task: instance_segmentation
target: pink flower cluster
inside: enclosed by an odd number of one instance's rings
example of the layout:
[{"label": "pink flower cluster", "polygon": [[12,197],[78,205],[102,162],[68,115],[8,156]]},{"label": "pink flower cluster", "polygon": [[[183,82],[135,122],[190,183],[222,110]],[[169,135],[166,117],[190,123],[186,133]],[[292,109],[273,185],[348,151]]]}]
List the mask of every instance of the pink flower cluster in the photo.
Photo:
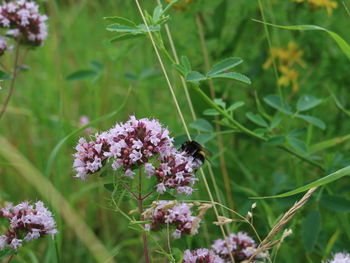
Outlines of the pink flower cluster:
[{"label": "pink flower cluster", "polygon": [[[222,239],[216,240],[212,246],[214,253],[222,258],[226,262],[231,262],[230,257],[231,253],[236,263],[237,262],[242,262],[249,259],[256,251],[256,243],[247,233],[243,232],[239,232],[236,234],[232,233],[228,236],[226,241]],[[260,253],[254,258],[262,258],[266,257],[266,253]],[[230,251],[228,249],[227,245],[229,243]]]},{"label": "pink flower cluster", "polygon": [[5,2],[0,6],[0,27],[7,28],[9,29],[6,34],[12,37],[21,43],[25,44],[29,44],[35,46],[41,45],[43,41],[47,36],[47,26],[45,22],[48,16],[39,14],[39,7],[35,2],[23,0],[15,0],[17,1]]},{"label": "pink flower cluster", "polygon": [[28,242],[37,239],[42,236],[47,234],[53,236],[57,233],[56,224],[52,216],[52,213],[46,208],[44,206],[43,202],[39,201],[32,205],[28,202],[24,202],[14,206],[10,204],[0,210],[0,218],[7,218],[10,224],[8,231],[6,235],[0,235],[0,250],[4,249],[8,246],[14,250],[16,250],[21,247],[23,241]]},{"label": "pink flower cluster", "polygon": [[334,255],[333,259],[325,261],[324,263],[350,263],[350,254],[345,252],[343,253],[338,253],[334,254]]},{"label": "pink flower cluster", "polygon": [[191,205],[184,203],[179,203],[175,201],[165,201],[161,200],[153,203],[151,208],[146,210],[143,215],[145,220],[151,220],[151,224],[146,226],[147,229],[153,230],[157,230],[161,229],[164,225],[168,224],[173,226],[177,229],[173,232],[173,238],[180,238],[183,233],[191,235],[197,234],[199,226],[201,219],[192,215]]},{"label": "pink flower cluster", "polygon": [[157,191],[162,194],[166,191],[166,188],[175,189],[180,193],[192,194],[192,187],[196,180],[194,173],[197,168],[196,164],[193,160],[193,157],[189,156],[184,152],[179,152],[174,146],[172,142],[173,138],[169,137],[169,131],[160,124],[157,120],[145,118],[138,120],[133,115],[126,123],[117,123],[113,128],[106,132],[95,135],[95,140],[88,142],[84,139],[80,139],[79,143],[76,148],[77,152],[74,155],[75,159],[73,167],[77,173],[76,177],[85,179],[88,174],[92,174],[100,170],[104,164],[110,160],[113,169],[122,171],[123,175],[134,179],[135,170],[143,168],[144,172],[148,177],[155,176],[158,182],[157,187]]},{"label": "pink flower cluster", "polygon": [[182,263],[224,263],[224,261],[211,250],[201,248],[193,251],[187,250],[185,250]]}]

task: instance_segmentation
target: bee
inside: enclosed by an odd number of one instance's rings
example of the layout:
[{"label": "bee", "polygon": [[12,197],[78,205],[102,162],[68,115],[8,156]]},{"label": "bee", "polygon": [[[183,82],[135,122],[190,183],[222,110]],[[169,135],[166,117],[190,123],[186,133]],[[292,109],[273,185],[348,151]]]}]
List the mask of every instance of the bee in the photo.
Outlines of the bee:
[{"label": "bee", "polygon": [[204,163],[206,159],[206,150],[202,145],[195,141],[191,140],[184,142],[181,146],[182,151],[186,152],[186,153],[194,158],[194,161],[199,169]]}]

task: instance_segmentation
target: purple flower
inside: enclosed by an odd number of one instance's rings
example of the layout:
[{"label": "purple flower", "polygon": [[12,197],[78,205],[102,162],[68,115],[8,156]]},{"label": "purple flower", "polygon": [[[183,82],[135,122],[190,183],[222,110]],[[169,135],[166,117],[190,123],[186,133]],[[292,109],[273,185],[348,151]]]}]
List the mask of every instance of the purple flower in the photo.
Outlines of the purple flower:
[{"label": "purple flower", "polygon": [[150,229],[155,231],[160,229],[167,224],[175,227],[176,229],[173,233],[174,238],[180,238],[183,233],[192,235],[197,234],[199,226],[201,219],[192,215],[191,207],[192,205],[185,203],[179,203],[175,201],[162,201],[153,202],[152,207],[148,209],[144,212],[144,218],[151,221]]},{"label": "purple flower", "polygon": [[[222,239],[216,240],[212,246],[213,251],[225,261],[223,262],[231,262],[230,257],[231,253],[236,262],[242,262],[248,259],[253,255],[256,250],[256,243],[247,233],[243,232],[239,232],[236,234],[232,233],[228,236],[226,241]],[[262,258],[266,257],[265,253],[260,253],[254,258]],[[227,243],[230,246],[230,252],[227,247]]]},{"label": "purple flower", "polygon": [[22,43],[29,44],[36,46],[41,45],[43,40],[47,37],[47,26],[45,22],[48,16],[39,14],[39,9],[38,5],[34,2],[23,0],[18,0],[16,1],[8,2],[4,2],[0,7],[0,27],[9,28],[6,34],[11,36],[16,39]]},{"label": "purple flower", "polygon": [[6,246],[10,246],[13,250],[17,250],[17,249],[22,246],[22,241],[29,242],[38,238],[44,235],[49,235],[54,236],[57,232],[56,228],[56,224],[52,216],[52,213],[44,206],[43,202],[39,201],[33,205],[28,202],[24,202],[14,206],[10,204],[0,210],[0,218],[7,218],[10,224],[9,228],[6,235],[0,235],[0,250],[3,250]]},{"label": "purple flower", "polygon": [[341,253],[338,253],[334,254],[333,259],[328,260],[323,263],[350,263],[350,254],[345,252]]},{"label": "purple flower", "polygon": [[82,138],[76,148],[77,152],[74,156],[75,160],[73,165],[77,173],[78,178],[85,179],[87,174],[92,174],[100,170],[105,163],[109,160],[111,161],[111,167],[115,170],[121,171],[123,175],[133,179],[136,169],[142,169],[148,178],[155,176],[158,182],[156,189],[159,193],[163,194],[167,189],[176,189],[178,193],[192,194],[192,187],[196,181],[195,175],[196,165],[193,161],[193,157],[189,156],[184,152],[179,152],[172,143],[173,139],[169,135],[169,131],[160,124],[157,120],[145,118],[138,120],[132,115],[126,123],[117,123],[113,128],[108,131],[96,136],[94,141],[88,142]]},{"label": "purple flower", "polygon": [[193,251],[187,250],[185,250],[182,263],[224,263],[224,261],[211,250],[201,248]]},{"label": "purple flower", "polygon": [[108,137],[106,133],[99,134],[101,135],[95,134],[96,141],[87,142],[84,138],[80,138],[79,143],[76,147],[77,152],[74,155],[75,159],[73,165],[74,168],[77,173],[76,177],[80,178],[85,181],[87,174],[92,174],[100,170],[104,163],[107,158],[105,155],[106,152],[109,152],[110,146],[108,142],[107,143]]}]

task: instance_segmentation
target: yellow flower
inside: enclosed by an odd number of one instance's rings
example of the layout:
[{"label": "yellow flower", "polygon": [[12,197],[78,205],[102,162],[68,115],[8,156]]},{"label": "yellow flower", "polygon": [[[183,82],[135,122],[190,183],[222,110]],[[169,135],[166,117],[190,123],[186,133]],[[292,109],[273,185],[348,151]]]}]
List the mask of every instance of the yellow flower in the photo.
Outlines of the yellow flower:
[{"label": "yellow flower", "polygon": [[268,68],[272,65],[274,59],[278,66],[278,70],[281,74],[278,80],[278,84],[282,86],[287,86],[292,85],[292,92],[295,93],[299,90],[298,79],[299,73],[296,67],[299,66],[305,69],[306,65],[302,58],[304,52],[298,48],[297,44],[293,42],[289,42],[286,48],[271,48],[271,55],[266,61],[263,65],[264,70]]},{"label": "yellow flower", "polygon": [[307,2],[309,3],[312,10],[315,9],[321,8],[325,8],[327,11],[328,15],[331,15],[333,11],[334,8],[335,10],[338,6],[338,3],[334,1],[330,0],[292,0],[293,2],[297,2],[299,3],[303,2]]},{"label": "yellow flower", "polygon": [[278,80],[278,84],[282,86],[290,86],[288,85],[292,84],[292,93],[294,93],[298,92],[299,88],[298,81],[299,72],[286,66],[280,66],[279,69],[282,75],[280,76]]}]

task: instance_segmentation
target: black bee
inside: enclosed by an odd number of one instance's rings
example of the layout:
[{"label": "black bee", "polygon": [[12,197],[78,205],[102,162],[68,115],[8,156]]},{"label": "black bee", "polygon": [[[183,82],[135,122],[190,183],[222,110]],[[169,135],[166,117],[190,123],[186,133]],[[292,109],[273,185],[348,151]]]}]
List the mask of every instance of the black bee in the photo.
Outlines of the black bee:
[{"label": "black bee", "polygon": [[184,142],[181,146],[182,151],[186,152],[186,153],[194,158],[194,162],[197,164],[198,168],[202,166],[204,164],[206,157],[206,151],[204,147],[202,145],[195,141],[191,140]]}]

